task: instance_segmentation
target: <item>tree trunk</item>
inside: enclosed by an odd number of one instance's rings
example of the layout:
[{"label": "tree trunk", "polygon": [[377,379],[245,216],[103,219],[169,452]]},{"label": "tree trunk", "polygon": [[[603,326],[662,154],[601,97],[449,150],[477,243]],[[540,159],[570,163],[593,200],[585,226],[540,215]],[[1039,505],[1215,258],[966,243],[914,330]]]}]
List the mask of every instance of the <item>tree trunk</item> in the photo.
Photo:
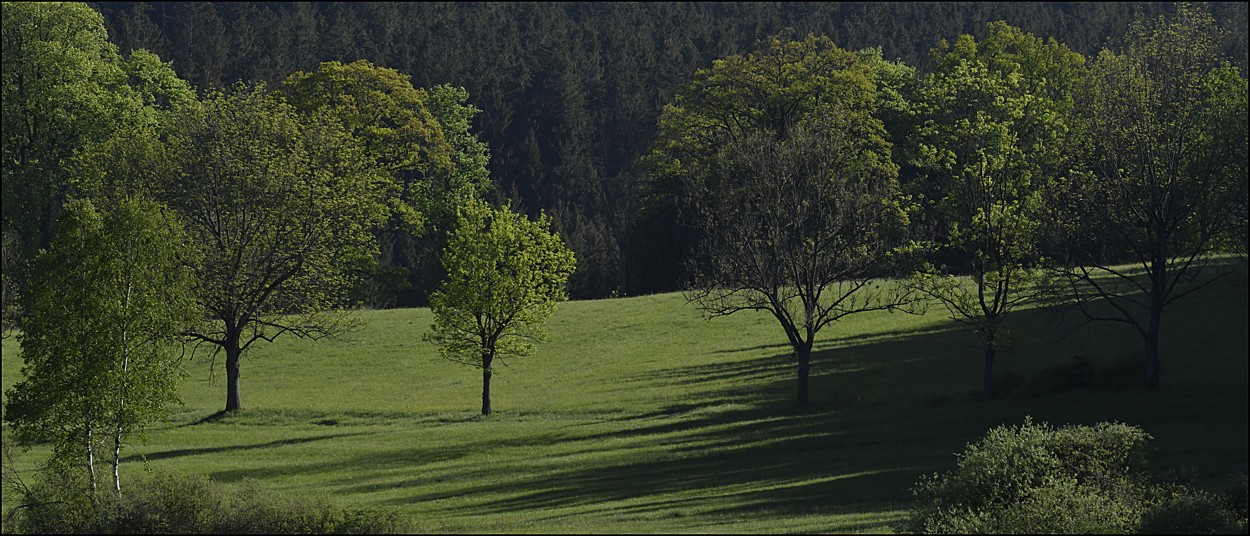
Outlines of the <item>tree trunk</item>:
[{"label": "tree trunk", "polygon": [[1152,300],[1151,313],[1145,343],[1146,386],[1151,389],[1160,389],[1159,368],[1159,346],[1161,317],[1163,308],[1160,300]]},{"label": "tree trunk", "polygon": [[993,368],[996,350],[992,341],[986,344],[984,352],[983,387],[987,397],[994,397],[993,376]]},{"label": "tree trunk", "polygon": [[227,335],[225,348],[226,354],[227,390],[227,398],[224,411],[228,413],[237,411],[242,409],[240,394],[240,362],[241,352],[238,335]]},{"label": "tree trunk", "polygon": [[796,350],[798,378],[797,393],[797,402],[799,406],[805,406],[810,404],[809,393],[810,348],[800,348]]},{"label": "tree trunk", "polygon": [[[122,366],[122,383],[120,387],[121,393],[119,397],[114,434],[114,444],[112,464],[114,491],[116,495],[121,495],[119,472],[121,441],[123,433],[125,404],[128,392],[129,337],[124,328],[122,334],[122,351],[123,355]],[[128,287],[127,296],[127,304],[129,304],[130,291]]]},{"label": "tree trunk", "polygon": [[93,429],[90,423],[86,426],[85,433],[87,461],[87,466],[90,477],[90,487],[93,504],[96,499],[95,493],[97,489],[97,477],[94,465]]},{"label": "tree trunk", "polygon": [[487,355],[483,355],[483,381],[482,400],[481,415],[491,415],[490,388],[490,384],[492,373],[491,364],[493,356]]}]

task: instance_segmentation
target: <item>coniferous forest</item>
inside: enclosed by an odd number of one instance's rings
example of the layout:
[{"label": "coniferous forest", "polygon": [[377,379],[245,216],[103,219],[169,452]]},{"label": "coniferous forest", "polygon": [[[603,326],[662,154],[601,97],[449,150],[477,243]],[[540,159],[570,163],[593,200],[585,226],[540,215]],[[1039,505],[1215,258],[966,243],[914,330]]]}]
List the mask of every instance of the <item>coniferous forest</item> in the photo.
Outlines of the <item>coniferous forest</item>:
[{"label": "coniferous forest", "polygon": [[[109,3],[91,4],[104,15],[110,38],[123,51],[145,49],[172,63],[178,75],[200,90],[224,87],[239,80],[276,84],[297,71],[314,71],[320,62],[365,60],[410,76],[416,88],[449,84],[467,89],[469,103],[483,111],[474,118],[474,133],[490,148],[489,168],[496,200],[507,198],[532,216],[545,210],[580,261],[569,285],[572,298],[592,298],[679,290],[688,277],[682,241],[688,234],[661,210],[644,210],[645,171],[637,164],[655,138],[656,119],[677,88],[718,58],[749,52],[757,41],[789,28],[799,35],[822,34],[847,51],[879,47],[883,57],[912,67],[921,75],[930,69],[929,50],[964,33],[983,38],[989,22],[1001,20],[1043,39],[1053,38],[1089,59],[1104,47],[1114,47],[1136,15],[1155,16],[1175,9],[1170,3],[985,2],[635,3],[464,3],[251,3]],[[1209,4],[1211,13],[1225,33],[1220,46],[1244,74],[1247,55],[1246,5],[1233,2]],[[438,275],[412,276],[411,286],[374,299],[378,305],[424,306]],[[395,262],[413,264],[430,257],[398,255]]]}]

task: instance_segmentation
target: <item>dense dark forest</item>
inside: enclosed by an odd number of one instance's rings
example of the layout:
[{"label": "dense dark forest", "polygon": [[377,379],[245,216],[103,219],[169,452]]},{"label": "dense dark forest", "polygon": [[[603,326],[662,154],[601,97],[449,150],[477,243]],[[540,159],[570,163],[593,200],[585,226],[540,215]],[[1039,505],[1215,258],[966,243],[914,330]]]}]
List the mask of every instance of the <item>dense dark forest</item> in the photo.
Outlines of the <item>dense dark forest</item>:
[{"label": "dense dark forest", "polygon": [[[963,33],[983,37],[988,22],[1002,20],[1042,38],[1054,38],[1087,57],[1115,44],[1136,14],[1159,15],[1176,9],[1171,3],[949,3],[945,2],[867,3],[314,3],[243,2],[137,3],[92,3],[105,17],[110,38],[123,53],[140,48],[155,52],[201,92],[243,80],[277,83],[296,71],[314,71],[320,62],[365,60],[409,74],[418,88],[446,84],[467,88],[470,103],[484,111],[474,119],[478,137],[489,146],[496,201],[508,198],[532,215],[544,210],[578,258],[577,272],[570,281],[572,298],[589,298],[677,290],[686,277],[676,227],[654,211],[639,210],[644,172],[637,163],[654,140],[657,116],[678,87],[717,58],[748,52],[757,41],[789,27],[800,34],[823,34],[848,51],[878,46],[886,59],[901,61],[925,73],[928,50]],[[1207,7],[1226,32],[1224,50],[1244,74],[1247,64],[1247,3],[1212,3]],[[397,305],[424,305],[425,292],[410,292]]]}]

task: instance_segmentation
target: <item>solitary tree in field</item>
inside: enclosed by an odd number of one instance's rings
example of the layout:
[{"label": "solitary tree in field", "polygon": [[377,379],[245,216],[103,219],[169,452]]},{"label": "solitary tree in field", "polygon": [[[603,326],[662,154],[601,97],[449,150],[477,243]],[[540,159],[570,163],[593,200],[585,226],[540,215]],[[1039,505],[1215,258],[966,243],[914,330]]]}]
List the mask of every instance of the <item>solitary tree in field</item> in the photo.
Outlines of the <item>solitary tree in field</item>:
[{"label": "solitary tree in field", "polygon": [[178,382],[183,374],[177,342],[181,332],[198,318],[200,311],[194,300],[194,278],[185,266],[186,238],[169,210],[151,201],[130,197],[98,208],[87,200],[70,201],[54,243],[35,259],[29,312],[23,319],[19,339],[22,349],[24,379],[7,392],[6,417],[20,441],[49,440],[53,447],[53,463],[66,467],[81,467],[88,471],[93,492],[97,482],[95,457],[111,439],[114,492],[121,493],[118,467],[124,440],[141,432],[178,400]]},{"label": "solitary tree in field", "polygon": [[1060,188],[1054,219],[1059,253],[1070,261],[1062,270],[1076,303],[1090,318],[1120,322],[1131,326],[1143,339],[1146,385],[1159,388],[1160,338],[1164,308],[1205,285],[1200,279],[1230,222],[1244,216],[1247,139],[1246,77],[1219,57],[1219,30],[1208,13],[1183,4],[1174,16],[1136,20],[1128,32],[1122,52],[1102,51],[1091,67],[1089,83],[1078,104],[1085,168]]},{"label": "solitary tree in field", "polygon": [[875,68],[821,36],[790,42],[774,36],[755,53],[715,61],[711,69],[699,71],[661,115],[659,140],[651,157],[656,187],[675,192],[686,223],[698,233],[692,271],[695,275],[688,297],[713,317],[745,310],[767,311],[779,322],[792,348],[797,367],[797,399],[801,405],[809,402],[808,381],[812,348],[818,331],[848,315],[873,310],[893,310],[908,301],[895,287],[882,287],[873,281],[889,269],[907,217],[900,198],[896,165],[892,162],[883,124],[876,116]]},{"label": "solitary tree in field", "polygon": [[447,359],[483,369],[483,384],[481,414],[491,414],[490,387],[493,365],[497,357],[532,355],[536,344],[546,340],[543,323],[553,314],[556,302],[566,299],[566,283],[575,267],[574,255],[550,229],[551,221],[544,215],[534,222],[505,208],[493,209],[481,201],[471,202],[462,212],[458,226],[453,232],[441,259],[448,275],[430,299],[435,322],[425,339],[440,345],[440,350]]},{"label": "solitary tree in field", "polygon": [[[993,395],[993,370],[997,351],[1009,336],[1002,323],[1014,309],[1047,293],[1050,285],[1039,265],[1040,224],[1038,214],[1042,190],[1063,171],[1063,141],[1069,126],[1073,84],[1084,58],[1052,40],[1048,43],[1001,22],[991,23],[988,36],[978,44],[970,35],[960,36],[953,45],[942,44],[934,50],[936,68],[925,79],[922,92],[930,114],[920,132],[920,149],[939,194],[932,206],[940,225],[934,251],[955,266],[927,267],[912,280],[919,291],[945,306],[953,319],[971,326],[983,344],[983,387],[986,394]],[[964,285],[951,271],[966,273],[972,282]]]}]

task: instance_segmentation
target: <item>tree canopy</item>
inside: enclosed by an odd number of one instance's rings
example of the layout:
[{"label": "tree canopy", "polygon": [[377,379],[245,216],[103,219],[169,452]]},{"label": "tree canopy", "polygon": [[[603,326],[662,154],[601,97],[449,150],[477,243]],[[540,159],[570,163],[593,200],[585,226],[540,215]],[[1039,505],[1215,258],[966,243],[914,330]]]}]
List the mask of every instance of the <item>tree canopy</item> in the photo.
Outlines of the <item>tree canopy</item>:
[{"label": "tree canopy", "polygon": [[542,215],[535,222],[506,208],[495,209],[479,200],[466,206],[442,256],[446,277],[431,298],[435,321],[426,339],[439,345],[442,355],[453,361],[483,369],[482,415],[491,414],[490,387],[494,361],[501,358],[527,356],[534,352],[536,344],[544,342],[547,336],[542,324],[554,313],[556,302],[567,299],[567,281],[575,266],[575,256],[550,229],[551,220]]},{"label": "tree canopy", "polygon": [[882,120],[876,117],[876,69],[824,37],[810,36],[798,41],[776,36],[761,42],[757,52],[715,61],[711,69],[700,70],[660,117],[660,135],[650,161],[657,171],[656,199],[675,204],[678,221],[695,229],[690,298],[711,315],[724,315],[749,309],[767,311],[777,319],[792,347],[798,374],[797,396],[800,404],[807,404],[811,348],[820,329],[852,313],[900,307],[906,299],[900,294],[873,284],[873,278],[886,273],[905,232],[907,217]]},{"label": "tree canopy", "polygon": [[95,457],[107,439],[113,439],[112,456],[114,491],[121,491],[118,469],[124,437],[133,437],[167,412],[168,405],[179,400],[178,382],[183,373],[178,343],[181,333],[198,321],[200,310],[194,301],[195,281],[186,264],[190,253],[179,222],[169,210],[142,198],[127,197],[99,206],[88,200],[72,200],[52,245],[35,259],[34,270],[41,276],[32,280],[29,312],[22,320],[20,338],[23,360],[22,380],[7,393],[6,418],[21,441],[49,440],[53,446],[53,464],[88,469],[92,488],[96,485]]}]

